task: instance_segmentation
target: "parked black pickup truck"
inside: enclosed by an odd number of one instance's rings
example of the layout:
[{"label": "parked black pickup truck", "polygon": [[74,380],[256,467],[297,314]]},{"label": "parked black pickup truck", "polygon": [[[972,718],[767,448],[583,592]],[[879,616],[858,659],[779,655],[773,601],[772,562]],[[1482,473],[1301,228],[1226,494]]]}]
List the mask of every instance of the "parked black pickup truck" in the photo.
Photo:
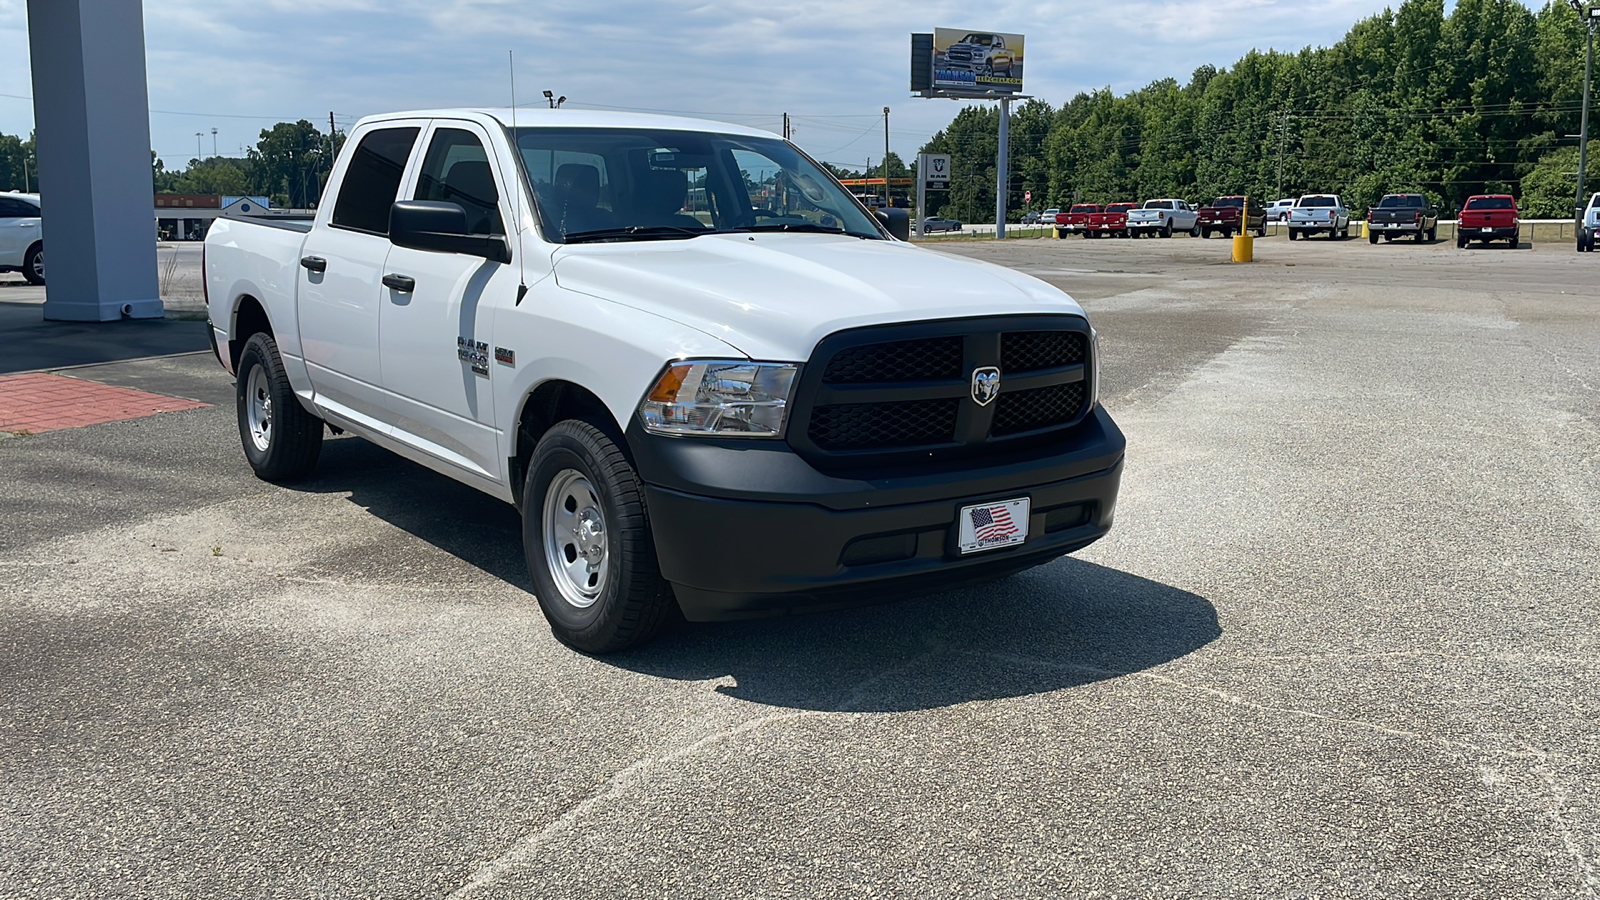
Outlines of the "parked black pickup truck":
[{"label": "parked black pickup truck", "polygon": [[1418,243],[1425,238],[1430,241],[1436,239],[1438,216],[1438,210],[1421,194],[1390,194],[1383,197],[1378,205],[1369,210],[1368,223],[1369,243],[1376,244],[1381,236],[1386,242],[1400,235],[1411,234]]}]

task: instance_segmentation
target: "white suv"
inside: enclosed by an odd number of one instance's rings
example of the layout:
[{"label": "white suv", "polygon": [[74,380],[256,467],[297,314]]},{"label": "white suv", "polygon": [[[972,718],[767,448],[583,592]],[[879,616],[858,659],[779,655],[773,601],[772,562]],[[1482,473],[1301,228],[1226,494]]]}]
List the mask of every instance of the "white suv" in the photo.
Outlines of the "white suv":
[{"label": "white suv", "polygon": [[0,193],[0,272],[20,271],[31,284],[40,285],[45,283],[41,222],[40,199],[38,194]]}]

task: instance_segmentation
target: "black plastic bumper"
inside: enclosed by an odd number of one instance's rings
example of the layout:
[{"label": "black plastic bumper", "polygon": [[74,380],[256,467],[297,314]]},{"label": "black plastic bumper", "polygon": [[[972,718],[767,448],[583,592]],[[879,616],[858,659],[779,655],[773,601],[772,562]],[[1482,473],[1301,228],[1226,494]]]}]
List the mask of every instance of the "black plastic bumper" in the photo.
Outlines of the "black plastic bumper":
[{"label": "black plastic bumper", "polygon": [[[645,435],[635,423],[627,439],[646,485],[647,502],[662,573],[672,585],[687,618],[699,621],[762,616],[874,603],[986,581],[1050,561],[1103,537],[1112,526],[1126,440],[1109,416],[1098,407],[1070,436],[1050,446],[990,459],[967,460],[913,471],[836,475],[819,472],[780,442],[677,439]],[[965,555],[958,553],[956,531],[959,509],[967,504],[1030,498],[1028,541],[1009,548]]]},{"label": "black plastic bumper", "polygon": [[1468,242],[1475,241],[1504,240],[1520,235],[1520,225],[1516,226],[1494,227],[1486,230],[1482,227],[1472,227],[1462,228],[1458,226],[1458,234]]}]

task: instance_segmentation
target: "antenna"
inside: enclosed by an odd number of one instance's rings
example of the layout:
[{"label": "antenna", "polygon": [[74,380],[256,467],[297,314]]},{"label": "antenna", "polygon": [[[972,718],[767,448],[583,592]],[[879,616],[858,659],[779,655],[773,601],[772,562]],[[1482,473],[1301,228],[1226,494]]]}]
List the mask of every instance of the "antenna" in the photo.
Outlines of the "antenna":
[{"label": "antenna", "polygon": [[522,171],[517,125],[517,111],[515,85],[514,51],[508,50],[508,63],[511,99],[511,113],[512,125],[511,136],[513,192],[513,206],[516,223],[515,233],[517,242],[516,255],[519,268],[519,289],[514,305],[519,306],[527,291],[522,248],[520,237],[523,223],[520,208],[520,201],[523,188],[522,181],[519,176]]}]

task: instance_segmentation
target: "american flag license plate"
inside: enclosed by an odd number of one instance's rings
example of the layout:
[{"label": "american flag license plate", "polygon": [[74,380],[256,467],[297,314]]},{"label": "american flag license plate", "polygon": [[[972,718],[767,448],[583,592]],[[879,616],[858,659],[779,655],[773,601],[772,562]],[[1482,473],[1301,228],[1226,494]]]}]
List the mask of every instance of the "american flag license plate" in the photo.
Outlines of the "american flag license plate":
[{"label": "american flag license plate", "polygon": [[1030,498],[1010,500],[967,506],[960,509],[959,524],[959,550],[962,555],[1024,543],[1028,535]]}]

